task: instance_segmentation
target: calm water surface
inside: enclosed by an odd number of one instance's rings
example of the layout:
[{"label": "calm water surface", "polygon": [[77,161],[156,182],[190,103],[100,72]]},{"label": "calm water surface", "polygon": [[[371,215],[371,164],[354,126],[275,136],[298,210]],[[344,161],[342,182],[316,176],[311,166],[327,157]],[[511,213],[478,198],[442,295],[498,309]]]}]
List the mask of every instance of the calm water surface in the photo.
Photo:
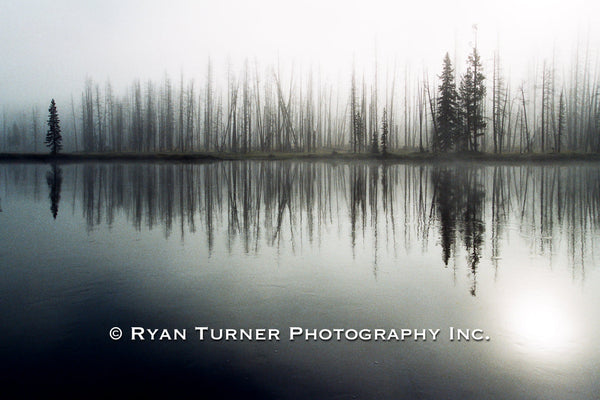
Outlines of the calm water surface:
[{"label": "calm water surface", "polygon": [[[600,166],[596,164],[445,165],[303,162],[254,162],[199,164],[88,163],[56,165],[0,164],[0,344],[2,383],[28,390],[38,387],[48,390],[129,391],[133,394],[181,391],[235,398],[554,398],[569,399],[596,398],[600,390],[600,253]],[[440,329],[438,339],[374,340],[289,340],[289,327],[323,330]],[[215,328],[273,328],[281,331],[281,341],[200,341],[193,328],[199,326]],[[187,341],[131,341],[131,327],[187,330]],[[489,340],[449,340],[451,327],[483,333]],[[116,342],[109,337],[111,327],[123,328],[123,337]]]}]

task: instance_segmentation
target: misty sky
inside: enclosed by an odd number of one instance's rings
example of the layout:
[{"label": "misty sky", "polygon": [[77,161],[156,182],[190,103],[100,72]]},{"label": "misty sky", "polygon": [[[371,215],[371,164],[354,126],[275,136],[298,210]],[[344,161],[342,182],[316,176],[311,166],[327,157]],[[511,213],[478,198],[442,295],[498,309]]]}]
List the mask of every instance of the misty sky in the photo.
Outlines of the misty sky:
[{"label": "misty sky", "polygon": [[372,65],[376,48],[379,62],[386,65],[410,63],[416,70],[425,66],[438,74],[445,51],[457,56],[459,69],[474,38],[472,26],[477,23],[478,45],[485,62],[489,63],[495,48],[499,45],[506,71],[524,71],[536,59],[551,58],[554,47],[558,57],[570,59],[578,39],[590,38],[590,49],[597,51],[599,42],[600,2],[584,0],[514,0],[487,2],[475,0],[372,1],[322,0],[286,1],[276,0],[163,1],[91,0],[19,1],[0,0],[0,105],[46,104],[50,97],[68,99],[72,92],[77,100],[87,74],[101,83],[109,77],[117,88],[123,87],[136,78],[160,80],[166,72],[177,78],[182,70],[186,77],[203,78],[209,54],[217,66],[226,64],[228,58],[233,65],[240,65],[246,57],[266,65],[281,60],[319,68],[326,77],[333,77],[350,68],[354,57],[358,65]]}]

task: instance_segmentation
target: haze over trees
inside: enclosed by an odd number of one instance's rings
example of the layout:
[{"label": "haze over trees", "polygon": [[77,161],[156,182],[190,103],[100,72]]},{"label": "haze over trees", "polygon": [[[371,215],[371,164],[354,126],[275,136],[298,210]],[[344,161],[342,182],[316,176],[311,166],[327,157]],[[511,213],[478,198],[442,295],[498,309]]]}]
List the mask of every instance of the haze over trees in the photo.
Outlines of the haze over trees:
[{"label": "haze over trees", "polygon": [[[126,90],[114,88],[110,81],[101,84],[87,77],[82,92],[71,99],[71,108],[65,128],[70,132],[63,144],[68,151],[101,152],[235,152],[318,152],[347,151],[377,154],[404,151],[569,152],[600,152],[600,59],[589,47],[578,44],[570,65],[557,66],[554,58],[535,62],[529,76],[511,81],[497,49],[483,55],[475,45],[466,58],[445,54],[440,72],[430,75],[429,70],[415,71],[408,67],[378,63],[376,55],[371,68],[352,68],[351,76],[339,76],[337,81],[326,79],[313,67],[282,68],[279,64],[262,66],[256,61],[245,61],[238,70],[229,63],[225,69],[216,70],[213,61],[209,59],[199,81],[181,74],[175,81],[167,74],[159,81],[134,79]],[[0,152],[37,152],[39,118],[35,106],[26,111],[8,113],[5,108],[0,115]],[[62,140],[56,112],[53,132],[45,141],[53,153],[61,150]],[[458,61],[466,59],[463,72],[457,67]]]}]

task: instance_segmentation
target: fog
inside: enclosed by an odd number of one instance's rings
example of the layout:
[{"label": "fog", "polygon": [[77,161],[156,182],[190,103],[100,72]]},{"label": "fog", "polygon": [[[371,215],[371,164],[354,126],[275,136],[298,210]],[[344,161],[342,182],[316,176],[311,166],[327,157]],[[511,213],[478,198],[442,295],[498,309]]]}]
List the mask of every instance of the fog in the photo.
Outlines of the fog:
[{"label": "fog", "polygon": [[577,43],[588,43],[591,49],[596,49],[599,41],[600,4],[595,1],[525,1],[485,2],[472,0],[407,2],[319,0],[287,2],[273,0],[239,1],[92,1],[59,0],[55,1],[2,1],[0,17],[0,52],[3,60],[0,66],[0,107],[11,108],[41,104],[44,108],[51,97],[56,97],[59,104],[81,94],[86,76],[102,82],[109,78],[118,90],[136,79],[160,79],[166,73],[176,78],[182,71],[186,78],[203,77],[206,72],[206,60],[210,55],[218,72],[228,63],[239,67],[247,57],[264,65],[290,64],[318,69],[326,80],[346,79],[354,61],[359,68],[371,68],[376,54],[379,64],[388,67],[426,69],[438,75],[442,58],[447,50],[453,57],[459,71],[475,38],[474,24],[484,64],[490,63],[495,49],[500,49],[504,67],[514,80],[542,59],[570,60]]}]

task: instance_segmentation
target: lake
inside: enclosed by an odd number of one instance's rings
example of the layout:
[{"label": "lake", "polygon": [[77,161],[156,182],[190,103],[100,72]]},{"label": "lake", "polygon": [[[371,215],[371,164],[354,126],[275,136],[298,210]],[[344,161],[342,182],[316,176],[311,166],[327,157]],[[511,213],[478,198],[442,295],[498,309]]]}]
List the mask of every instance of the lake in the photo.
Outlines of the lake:
[{"label": "lake", "polygon": [[35,389],[68,393],[149,394],[185,392],[224,398],[417,399],[546,398],[577,399],[596,397],[600,389],[600,167],[599,163],[453,164],[301,161],[235,161],[207,163],[133,163],[0,164],[0,325],[1,383],[25,392]]}]

